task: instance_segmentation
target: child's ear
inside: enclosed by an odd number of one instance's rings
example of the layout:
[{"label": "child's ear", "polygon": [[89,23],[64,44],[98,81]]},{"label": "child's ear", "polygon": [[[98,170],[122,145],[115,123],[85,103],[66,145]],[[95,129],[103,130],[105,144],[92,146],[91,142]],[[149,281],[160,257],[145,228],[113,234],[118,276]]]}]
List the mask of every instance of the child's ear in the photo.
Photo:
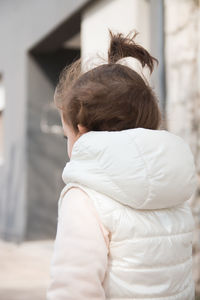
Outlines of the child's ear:
[{"label": "child's ear", "polygon": [[79,124],[77,125],[80,133],[81,134],[88,132],[87,128],[86,127],[81,125],[82,124]]}]

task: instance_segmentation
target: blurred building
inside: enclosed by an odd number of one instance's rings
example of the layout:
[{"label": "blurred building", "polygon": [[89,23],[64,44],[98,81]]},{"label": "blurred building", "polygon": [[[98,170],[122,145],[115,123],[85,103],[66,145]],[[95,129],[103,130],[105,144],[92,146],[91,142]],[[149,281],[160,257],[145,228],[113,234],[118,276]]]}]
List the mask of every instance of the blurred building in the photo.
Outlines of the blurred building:
[{"label": "blurred building", "polygon": [[[68,159],[65,141],[62,136],[62,130],[59,114],[53,104],[53,95],[59,74],[63,67],[81,56],[84,62],[98,54],[106,60],[106,53],[108,45],[108,28],[125,33],[134,29],[140,33],[136,40],[149,50],[159,61],[159,65],[151,77],[151,84],[154,88],[159,98],[164,121],[163,126],[184,138],[191,146],[195,159],[198,172],[200,174],[200,40],[200,0],[100,0],[31,0],[0,1],[0,39],[3,43],[0,52],[0,212],[0,237],[4,239],[19,242],[26,240],[54,238],[56,233],[57,217],[57,203],[60,192],[64,184],[61,178],[62,171]],[[194,272],[197,283],[200,279],[200,189],[198,189],[192,200],[193,211],[197,228],[194,239]]]},{"label": "blurred building", "polygon": [[45,239],[55,237],[57,221],[57,202],[63,183],[61,177],[61,173],[67,160],[67,145],[63,137],[59,114],[53,104],[53,95],[60,71],[64,66],[80,56],[80,34],[81,12],[88,1],[59,1],[51,0],[35,1],[15,0],[0,1],[0,36],[1,40],[0,61],[0,95],[1,99],[0,130],[0,213],[0,237],[6,240],[18,242],[25,240]]}]

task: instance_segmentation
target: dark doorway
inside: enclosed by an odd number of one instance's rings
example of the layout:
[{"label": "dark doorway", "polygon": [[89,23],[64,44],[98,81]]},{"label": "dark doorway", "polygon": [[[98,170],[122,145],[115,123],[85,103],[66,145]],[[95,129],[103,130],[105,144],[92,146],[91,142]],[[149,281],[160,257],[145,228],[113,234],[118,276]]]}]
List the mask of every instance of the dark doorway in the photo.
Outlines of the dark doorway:
[{"label": "dark doorway", "polygon": [[[40,43],[30,50],[28,57],[28,83],[27,136],[27,152],[28,157],[27,178],[27,223],[25,240],[54,239],[55,237],[57,225],[57,212],[59,195],[64,185],[62,178],[62,171],[68,159],[66,141],[63,136],[59,113],[53,103],[53,94],[61,71],[64,67],[80,57],[79,30],[80,32],[80,15],[75,15],[73,19],[66,21],[65,25],[61,25],[62,28],[56,28],[58,35],[54,31]],[[69,30],[68,34],[62,29],[67,28],[67,24],[73,28]]]}]

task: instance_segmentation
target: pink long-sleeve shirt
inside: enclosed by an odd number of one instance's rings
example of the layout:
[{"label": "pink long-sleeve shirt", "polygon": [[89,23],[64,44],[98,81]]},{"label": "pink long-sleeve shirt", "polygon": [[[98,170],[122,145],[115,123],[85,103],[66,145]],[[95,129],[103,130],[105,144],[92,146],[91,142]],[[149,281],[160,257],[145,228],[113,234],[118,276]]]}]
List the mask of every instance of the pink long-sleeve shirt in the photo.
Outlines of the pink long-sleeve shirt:
[{"label": "pink long-sleeve shirt", "polygon": [[101,300],[105,299],[105,293],[102,285],[105,275],[107,267],[107,260],[109,248],[109,232],[101,223],[92,201],[84,191],[76,187],[72,187],[65,195],[63,199],[59,214],[56,237],[54,244],[54,249],[50,269],[51,280],[47,292],[47,300],[90,300]]}]

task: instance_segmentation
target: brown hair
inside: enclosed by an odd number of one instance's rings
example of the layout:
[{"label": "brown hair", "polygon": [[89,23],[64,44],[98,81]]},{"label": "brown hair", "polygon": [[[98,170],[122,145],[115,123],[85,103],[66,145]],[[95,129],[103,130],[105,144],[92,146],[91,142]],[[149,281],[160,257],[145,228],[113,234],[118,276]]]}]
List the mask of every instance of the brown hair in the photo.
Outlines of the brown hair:
[{"label": "brown hair", "polygon": [[110,43],[108,53],[108,63],[103,64],[92,69],[86,72],[82,72],[81,67],[81,59],[77,60],[70,65],[65,67],[60,74],[59,81],[55,91],[54,100],[57,107],[63,111],[63,117],[65,122],[73,127],[74,131],[78,134],[78,123],[86,127],[88,131],[116,131],[133,128],[141,127],[151,129],[158,129],[162,120],[161,113],[158,105],[158,101],[152,89],[147,82],[135,71],[127,66],[117,63],[118,60],[125,57],[134,57],[141,63],[142,67],[147,66],[152,74],[154,63],[159,61],[150,55],[143,47],[135,43],[134,39],[137,34],[124,36],[120,33],[114,35],[109,29],[110,39]]}]

